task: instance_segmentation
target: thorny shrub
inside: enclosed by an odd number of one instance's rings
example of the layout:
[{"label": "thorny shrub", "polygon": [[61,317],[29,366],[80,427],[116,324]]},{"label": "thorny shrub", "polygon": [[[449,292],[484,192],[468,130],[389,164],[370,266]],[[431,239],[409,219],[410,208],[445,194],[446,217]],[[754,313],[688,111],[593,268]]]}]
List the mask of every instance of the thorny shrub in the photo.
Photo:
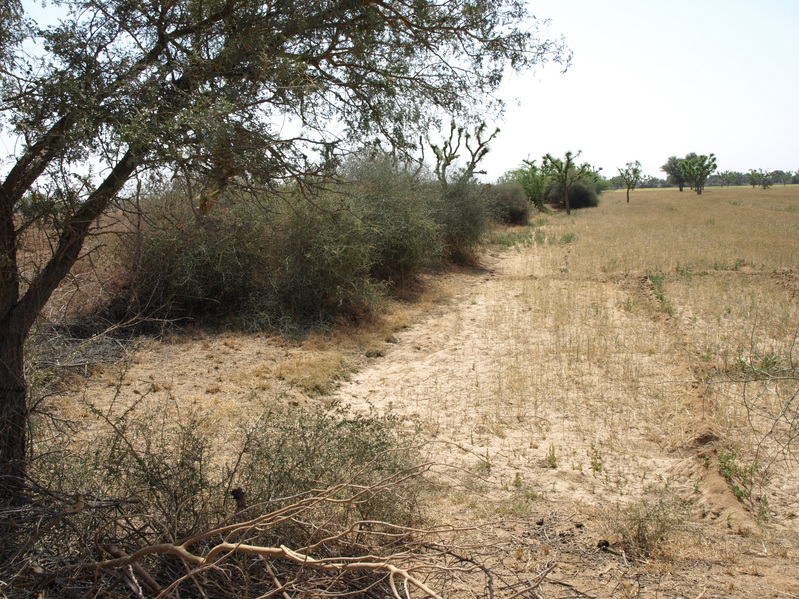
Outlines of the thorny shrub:
[{"label": "thorny shrub", "polygon": [[[292,577],[298,588],[310,589],[319,584],[344,593],[361,586],[385,585],[384,572],[322,575],[305,572],[300,564],[229,555],[212,568],[194,569],[167,547],[179,546],[199,557],[227,540],[262,547],[292,547],[322,559],[337,555],[380,554],[406,536],[402,527],[419,524],[419,501],[424,485],[416,434],[394,415],[353,416],[338,408],[310,410],[285,405],[280,398],[265,400],[257,417],[241,424],[237,432],[212,430],[206,418],[171,399],[157,406],[145,393],[135,405],[120,408],[86,405],[85,411],[94,416],[90,429],[63,428],[64,422],[39,421],[35,428],[37,455],[30,461],[28,495],[15,506],[0,507],[0,526],[12,541],[0,552],[0,577],[16,597],[51,595],[73,597],[113,593],[149,579],[161,590],[170,586],[183,597],[210,595],[237,597],[257,596],[275,588],[274,575]],[[98,570],[93,564],[133,554],[142,554],[135,561],[145,574],[111,568]],[[234,537],[213,531],[256,518],[260,524],[237,529]]]}]

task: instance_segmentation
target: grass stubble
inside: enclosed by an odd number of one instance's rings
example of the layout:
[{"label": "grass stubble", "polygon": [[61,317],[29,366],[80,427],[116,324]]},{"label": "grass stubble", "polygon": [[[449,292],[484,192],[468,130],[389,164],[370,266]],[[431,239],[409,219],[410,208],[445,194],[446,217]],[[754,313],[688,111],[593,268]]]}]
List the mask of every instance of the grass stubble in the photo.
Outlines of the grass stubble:
[{"label": "grass stubble", "polygon": [[[654,572],[671,573],[693,559],[713,564],[692,587],[716,586],[732,596],[753,591],[766,571],[772,584],[796,591],[787,581],[798,572],[784,566],[799,553],[799,474],[787,440],[796,429],[796,341],[799,328],[799,189],[707,189],[702,196],[674,190],[637,191],[628,205],[622,193],[607,193],[598,209],[546,215],[516,233],[518,244],[508,232],[484,257],[485,268],[449,285],[450,300],[442,296],[424,304],[425,316],[404,305],[390,316],[391,325],[343,335],[319,335],[295,344],[225,332],[224,337],[152,343],[133,358],[117,401],[146,393],[157,401],[178,397],[205,408],[213,422],[242,418],[248,397],[274,392],[304,403],[314,396],[351,405],[353,410],[392,410],[409,418],[430,440],[434,459],[460,470],[438,497],[440,517],[462,521],[539,518],[562,523],[586,519],[591,543],[605,537]],[[515,543],[526,565],[553,559],[558,546],[540,536],[524,540],[518,526],[497,527]],[[115,372],[89,382],[80,398],[89,398],[118,383]],[[741,556],[756,546],[761,563]],[[776,428],[767,415],[778,414],[782,421]],[[564,568],[574,559],[561,549]],[[72,398],[73,412],[82,399]]]}]

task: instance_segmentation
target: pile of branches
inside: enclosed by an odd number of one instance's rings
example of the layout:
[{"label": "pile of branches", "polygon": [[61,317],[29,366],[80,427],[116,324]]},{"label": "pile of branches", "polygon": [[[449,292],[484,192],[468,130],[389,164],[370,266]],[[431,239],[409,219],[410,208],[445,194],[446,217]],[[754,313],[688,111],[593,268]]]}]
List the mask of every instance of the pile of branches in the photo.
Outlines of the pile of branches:
[{"label": "pile of branches", "polygon": [[157,522],[137,510],[138,502],[58,495],[37,487],[28,489],[36,499],[0,511],[0,525],[8,539],[0,567],[0,596],[27,597],[156,597],[161,598],[212,597],[241,599],[260,597],[393,597],[397,599],[449,596],[463,591],[472,596],[535,596],[533,589],[543,582],[546,571],[535,581],[507,580],[507,575],[493,571],[479,555],[484,555],[486,547],[470,547],[456,540],[472,529],[447,527],[422,529],[369,520],[346,522],[337,515],[376,494],[396,487],[426,467],[422,466],[397,474],[370,486],[339,485],[264,504],[248,506],[244,489],[233,489],[236,511],[213,528],[174,542],[158,542],[169,523]]}]

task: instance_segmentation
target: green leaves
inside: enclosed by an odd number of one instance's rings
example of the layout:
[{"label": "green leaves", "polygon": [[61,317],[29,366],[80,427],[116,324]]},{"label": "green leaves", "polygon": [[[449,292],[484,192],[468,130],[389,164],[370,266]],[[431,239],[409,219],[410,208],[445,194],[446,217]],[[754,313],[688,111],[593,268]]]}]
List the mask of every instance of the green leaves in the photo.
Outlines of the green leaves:
[{"label": "green leaves", "polygon": [[636,160],[637,161],[627,163],[625,169],[618,168],[619,173],[626,186],[627,192],[627,202],[629,203],[630,199],[629,195],[631,190],[635,189],[642,182],[642,171],[640,162]]},{"label": "green leaves", "polygon": [[684,174],[685,179],[691,182],[697,194],[701,194],[708,178],[717,169],[716,159],[715,155],[711,153],[710,155],[691,156],[680,162],[680,166]]}]

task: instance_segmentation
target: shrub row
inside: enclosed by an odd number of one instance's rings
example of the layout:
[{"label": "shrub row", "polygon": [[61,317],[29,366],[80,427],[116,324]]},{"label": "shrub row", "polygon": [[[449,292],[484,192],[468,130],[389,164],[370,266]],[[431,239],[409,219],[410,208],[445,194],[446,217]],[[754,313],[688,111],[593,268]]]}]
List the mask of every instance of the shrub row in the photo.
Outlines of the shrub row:
[{"label": "shrub row", "polygon": [[445,186],[386,156],[368,160],[356,159],[341,168],[342,182],[310,198],[288,188],[278,196],[244,200],[233,193],[222,197],[209,216],[198,215],[177,188],[150,195],[147,208],[148,222],[123,242],[122,263],[126,265],[125,300],[116,309],[160,314],[165,317],[194,317],[216,314],[233,316],[250,329],[279,328],[324,323],[343,317],[358,318],[368,311],[388,288],[410,284],[422,271],[449,261],[473,262],[490,221],[525,222],[530,212],[522,189],[510,183],[492,188],[470,181]]}]

